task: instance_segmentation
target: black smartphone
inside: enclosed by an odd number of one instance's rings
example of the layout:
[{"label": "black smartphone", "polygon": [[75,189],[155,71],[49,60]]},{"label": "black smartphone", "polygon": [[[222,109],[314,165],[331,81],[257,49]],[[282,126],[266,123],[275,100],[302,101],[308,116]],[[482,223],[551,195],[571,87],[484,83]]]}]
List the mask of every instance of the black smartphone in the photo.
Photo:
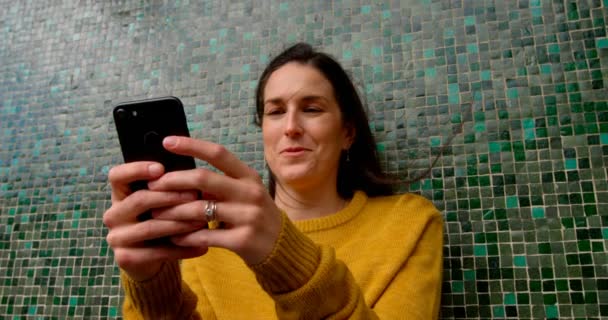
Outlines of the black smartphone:
[{"label": "black smartphone", "polygon": [[[195,160],[188,156],[177,155],[168,151],[162,146],[162,142],[165,137],[173,135],[190,137],[183,105],[177,97],[166,97],[121,103],[115,106],[113,110],[113,116],[123,156],[125,162],[146,161],[155,161],[163,164],[166,172],[180,170],[195,169]],[[137,181],[130,185],[132,192],[142,189],[146,189],[148,181]],[[150,218],[150,213],[148,212],[140,216],[140,221]]]}]

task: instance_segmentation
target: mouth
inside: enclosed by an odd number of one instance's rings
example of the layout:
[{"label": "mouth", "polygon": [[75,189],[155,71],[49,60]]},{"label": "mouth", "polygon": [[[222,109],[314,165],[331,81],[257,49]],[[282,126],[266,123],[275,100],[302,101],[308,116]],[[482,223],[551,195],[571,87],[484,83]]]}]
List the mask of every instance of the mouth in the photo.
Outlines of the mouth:
[{"label": "mouth", "polygon": [[305,151],[310,151],[309,149],[301,147],[289,147],[280,151],[280,154],[297,154],[301,153]]}]

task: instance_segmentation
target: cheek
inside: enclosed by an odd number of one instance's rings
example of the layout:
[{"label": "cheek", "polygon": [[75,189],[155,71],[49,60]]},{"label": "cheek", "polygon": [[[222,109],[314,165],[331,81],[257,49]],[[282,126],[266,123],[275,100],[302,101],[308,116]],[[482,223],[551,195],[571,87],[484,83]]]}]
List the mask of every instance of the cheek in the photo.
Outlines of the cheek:
[{"label": "cheek", "polygon": [[267,160],[267,162],[270,157],[275,149],[276,148],[277,140],[276,130],[269,125],[265,124],[262,127],[262,132],[264,156],[265,156]]},{"label": "cheek", "polygon": [[340,126],[333,124],[335,125],[330,125],[322,126],[318,127],[317,134],[316,136],[318,137],[317,141],[321,141],[328,147],[332,149],[336,148],[341,150],[344,141],[344,134],[342,129]]},{"label": "cheek", "polygon": [[273,130],[271,126],[265,123],[264,123],[262,127],[262,135],[264,147],[265,148],[271,147],[273,141],[274,133],[273,135]]}]

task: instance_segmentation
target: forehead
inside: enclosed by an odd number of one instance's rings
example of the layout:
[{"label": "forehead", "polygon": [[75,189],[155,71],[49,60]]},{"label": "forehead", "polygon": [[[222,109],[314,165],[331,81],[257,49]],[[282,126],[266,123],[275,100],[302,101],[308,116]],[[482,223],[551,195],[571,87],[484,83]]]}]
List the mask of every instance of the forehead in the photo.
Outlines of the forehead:
[{"label": "forehead", "polygon": [[324,75],[314,67],[309,65],[295,62],[289,62],[272,73],[269,78],[264,89],[264,101],[281,99],[285,101],[294,97],[303,96],[319,96],[333,100],[333,88],[330,82],[326,79]]}]

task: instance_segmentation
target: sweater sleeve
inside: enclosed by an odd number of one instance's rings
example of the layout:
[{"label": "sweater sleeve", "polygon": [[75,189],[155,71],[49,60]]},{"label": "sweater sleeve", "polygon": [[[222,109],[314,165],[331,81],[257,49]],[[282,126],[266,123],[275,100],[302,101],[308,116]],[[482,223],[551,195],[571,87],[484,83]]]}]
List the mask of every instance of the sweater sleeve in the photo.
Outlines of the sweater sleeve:
[{"label": "sweater sleeve", "polygon": [[195,309],[197,301],[197,297],[181,279],[181,275],[178,261],[165,262],[160,272],[151,279],[139,282],[132,279],[123,271],[121,271],[121,279],[125,292],[125,300],[123,306],[123,315],[124,319],[201,319]]},{"label": "sweater sleeve", "polygon": [[300,232],[285,215],[283,218],[283,229],[273,251],[265,261],[252,267],[261,286],[274,298],[278,319],[436,319],[438,314],[441,282],[442,251],[442,222],[438,212],[428,221],[412,255],[384,292],[374,306],[367,306],[361,290],[347,266],[340,260],[336,258],[333,248],[316,245],[313,241]]}]

